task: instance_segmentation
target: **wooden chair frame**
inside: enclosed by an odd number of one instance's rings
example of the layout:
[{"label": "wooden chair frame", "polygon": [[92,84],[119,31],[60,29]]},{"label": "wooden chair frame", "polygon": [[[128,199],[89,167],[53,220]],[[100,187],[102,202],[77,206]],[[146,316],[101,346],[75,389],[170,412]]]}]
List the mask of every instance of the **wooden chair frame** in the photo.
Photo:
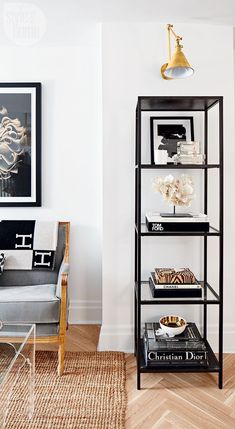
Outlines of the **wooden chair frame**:
[{"label": "wooden chair frame", "polygon": [[[61,294],[60,313],[59,334],[56,336],[44,336],[36,338],[36,344],[42,344],[58,343],[59,346],[58,351],[58,374],[59,376],[63,375],[64,369],[65,342],[65,335],[67,327],[67,311],[68,289],[68,273],[63,273],[61,281]],[[70,222],[59,222],[59,225],[65,225],[66,231],[65,243],[64,262],[69,264],[69,257],[70,235]]]}]

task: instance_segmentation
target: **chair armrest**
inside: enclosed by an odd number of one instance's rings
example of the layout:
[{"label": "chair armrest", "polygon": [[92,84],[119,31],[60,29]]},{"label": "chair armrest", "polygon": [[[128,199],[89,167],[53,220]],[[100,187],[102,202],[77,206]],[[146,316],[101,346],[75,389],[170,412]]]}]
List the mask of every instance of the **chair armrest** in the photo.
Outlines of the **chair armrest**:
[{"label": "chair armrest", "polygon": [[59,298],[61,298],[61,292],[62,282],[63,280],[63,284],[67,283],[67,279],[69,270],[69,264],[67,261],[66,263],[64,259],[63,260],[60,267],[58,275],[57,285],[56,290],[56,296]]}]

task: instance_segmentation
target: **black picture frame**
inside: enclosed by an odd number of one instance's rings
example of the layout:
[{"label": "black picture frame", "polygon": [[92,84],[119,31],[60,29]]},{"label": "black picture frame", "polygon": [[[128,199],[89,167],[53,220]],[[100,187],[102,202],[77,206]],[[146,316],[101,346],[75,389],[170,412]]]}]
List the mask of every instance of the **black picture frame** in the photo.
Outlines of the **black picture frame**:
[{"label": "black picture frame", "polygon": [[[189,140],[194,141],[194,120],[193,116],[150,116],[150,158],[151,164],[155,164],[154,157],[154,150],[157,144],[156,139],[156,126],[162,126],[162,132],[166,134],[170,135],[171,131],[176,132],[177,128],[181,129],[181,133],[184,127],[185,129],[185,135],[182,135],[182,138],[177,138],[177,141],[184,140]],[[176,145],[175,138],[172,146],[166,144],[166,149],[168,152],[168,157],[170,157],[170,151],[175,149]],[[171,162],[166,163],[171,165]],[[158,136],[162,136],[159,133]],[[171,124],[168,123],[171,122]]]},{"label": "black picture frame", "polygon": [[41,82],[21,82],[19,83],[0,83],[0,156],[2,150],[2,155],[0,158],[0,207],[40,207],[42,202],[41,193],[42,186],[41,185]]}]

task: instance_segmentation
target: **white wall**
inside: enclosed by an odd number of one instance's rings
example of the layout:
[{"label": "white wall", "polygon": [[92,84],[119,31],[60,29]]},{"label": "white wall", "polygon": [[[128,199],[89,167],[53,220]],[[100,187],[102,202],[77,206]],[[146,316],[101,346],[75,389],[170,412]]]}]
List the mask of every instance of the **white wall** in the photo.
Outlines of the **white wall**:
[{"label": "white wall", "polygon": [[[232,304],[235,300],[233,264],[234,220],[232,214],[235,208],[233,189],[235,181],[234,165],[235,161],[233,127],[234,119],[233,31],[231,27],[177,24],[177,32],[183,36],[184,52],[195,68],[196,72],[192,78],[183,80],[164,81],[159,74],[160,65],[167,60],[167,42],[165,25],[154,23],[120,23],[110,23],[102,25],[103,79],[103,134],[104,138],[103,157],[103,321],[99,349],[132,350],[133,312],[134,216],[134,148],[135,108],[138,95],[224,95],[225,180],[225,350],[235,351],[235,318]],[[179,245],[176,261],[184,262],[183,254],[192,250],[192,263],[196,266],[201,256],[196,254],[198,244],[191,245],[188,238],[180,241],[172,240],[169,250],[173,263],[174,254]],[[212,343],[216,345],[217,332],[216,315],[214,309],[209,315],[209,329]],[[145,320],[155,319],[171,310],[153,307],[150,315],[144,312]],[[146,250],[149,257],[145,259],[145,273],[149,271],[154,263],[152,255],[153,249],[149,243]],[[189,320],[201,319],[195,308],[179,309]],[[160,255],[161,264],[169,265],[169,255]],[[209,260],[215,266],[215,254],[213,249]],[[146,181],[147,187],[150,183],[150,175]],[[151,203],[155,205],[154,195]],[[158,246],[156,253],[161,251]],[[164,251],[168,252],[165,244]],[[191,260],[188,256],[187,263]]]},{"label": "white wall", "polygon": [[[2,66],[1,71],[1,81],[42,81],[43,109],[42,137],[43,153],[43,204],[41,208],[0,208],[0,219],[15,218],[59,219],[71,221],[71,268],[70,279],[71,301],[70,322],[101,322],[101,299],[103,299],[103,323],[100,348],[127,350],[132,348],[133,311],[134,175],[134,150],[135,106],[138,95],[225,95],[225,187],[226,191],[225,206],[226,235],[225,241],[225,342],[227,350],[235,350],[235,344],[230,339],[235,338],[234,313],[231,303],[235,297],[232,272],[233,260],[232,245],[234,238],[232,213],[234,209],[233,188],[234,181],[233,106],[233,74],[232,29],[228,27],[178,24],[177,31],[184,36],[185,51],[197,71],[195,76],[189,80],[167,82],[162,80],[159,74],[160,65],[167,60],[167,45],[165,24],[104,24],[102,42],[100,25],[75,20],[76,15],[58,3],[56,16],[53,8],[46,17],[49,3],[37,2],[39,8],[44,3],[44,8],[22,15],[22,7],[29,8],[31,3],[19,3],[20,13],[16,7],[16,3],[3,3],[7,7],[1,17],[2,25],[0,29]],[[102,161],[102,75],[103,79],[103,119],[104,139]],[[101,298],[101,259],[103,259],[103,293]],[[210,329],[215,331],[215,318],[212,314]],[[104,183],[102,196],[102,162],[104,163],[103,176]],[[180,249],[188,247],[184,242]],[[196,258],[197,244],[193,252]],[[31,15],[33,24],[28,22]],[[223,70],[226,63],[226,76]],[[102,225],[102,207],[104,212]]]},{"label": "white wall", "polygon": [[[32,27],[28,19],[31,15],[17,13],[16,5],[14,4],[12,19],[13,27],[9,27],[10,34],[2,31],[1,57],[2,55],[1,82],[26,82],[35,81],[42,82],[42,208],[0,208],[0,219],[54,219],[71,221],[71,251],[70,296],[71,303],[70,322],[90,323],[101,322],[101,243],[102,179],[101,92],[101,40],[100,25],[96,24],[84,26],[78,25],[73,31],[74,38],[69,37],[69,20],[66,25],[62,41],[52,34],[56,24],[56,17],[45,24],[38,10],[32,16]],[[33,19],[39,16],[40,20],[37,28],[37,19],[33,25]],[[49,31],[43,34],[44,26]],[[40,39],[40,29],[44,37]],[[39,35],[39,40],[35,40],[35,36]],[[8,39],[7,35],[13,37]]]}]

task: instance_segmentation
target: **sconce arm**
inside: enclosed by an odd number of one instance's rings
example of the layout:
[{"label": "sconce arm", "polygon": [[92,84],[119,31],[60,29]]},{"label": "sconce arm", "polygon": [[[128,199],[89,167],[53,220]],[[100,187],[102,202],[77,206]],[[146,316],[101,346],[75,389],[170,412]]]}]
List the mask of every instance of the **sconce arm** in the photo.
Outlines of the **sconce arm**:
[{"label": "sconce arm", "polygon": [[168,36],[168,47],[169,61],[170,63],[171,57],[171,39],[170,37],[171,33],[172,33],[176,40],[178,46],[179,45],[180,47],[180,40],[182,40],[182,37],[178,36],[174,31],[173,29],[173,25],[171,24],[167,24]]}]

